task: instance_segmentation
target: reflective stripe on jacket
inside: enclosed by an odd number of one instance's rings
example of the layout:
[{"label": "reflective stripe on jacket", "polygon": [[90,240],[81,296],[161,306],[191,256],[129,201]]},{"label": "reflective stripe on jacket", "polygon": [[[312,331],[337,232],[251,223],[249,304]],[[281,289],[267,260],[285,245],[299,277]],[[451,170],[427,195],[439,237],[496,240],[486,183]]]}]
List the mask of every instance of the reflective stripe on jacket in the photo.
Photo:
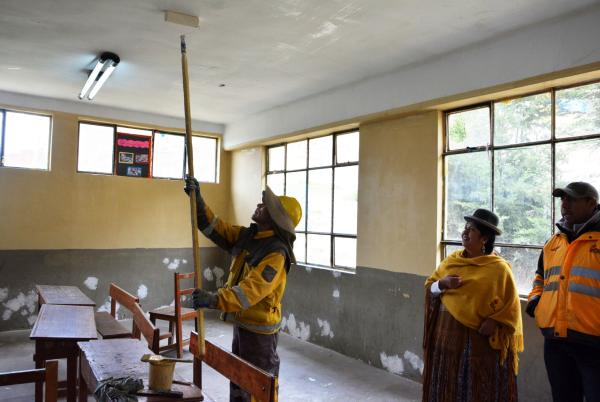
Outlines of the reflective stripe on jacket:
[{"label": "reflective stripe on jacket", "polygon": [[200,230],[217,245],[232,254],[233,258],[226,286],[218,290],[217,308],[225,313],[223,318],[253,332],[271,334],[280,330],[282,316],[281,301],[285,291],[289,261],[283,243],[275,235],[273,230],[257,231],[254,224],[250,228],[231,225],[223,221],[210,210],[203,202],[198,205],[198,225]]},{"label": "reflective stripe on jacket", "polygon": [[534,287],[529,298],[541,297],[534,314],[538,325],[546,335],[561,338],[571,337],[571,332],[576,331],[572,335],[582,336],[593,343],[600,343],[600,231],[591,231],[582,234],[570,243],[564,233],[554,235],[545,245],[543,251],[543,276],[538,272],[534,281]]}]

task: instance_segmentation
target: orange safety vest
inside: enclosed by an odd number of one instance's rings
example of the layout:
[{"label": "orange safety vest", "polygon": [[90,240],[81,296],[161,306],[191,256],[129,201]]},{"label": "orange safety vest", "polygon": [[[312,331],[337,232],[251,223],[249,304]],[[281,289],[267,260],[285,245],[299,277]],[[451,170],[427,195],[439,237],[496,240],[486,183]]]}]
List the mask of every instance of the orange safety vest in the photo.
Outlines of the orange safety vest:
[{"label": "orange safety vest", "polygon": [[543,291],[535,312],[536,324],[543,330],[551,330],[554,336],[560,338],[567,338],[567,330],[577,331],[582,334],[594,336],[600,336],[600,231],[591,231],[583,234],[569,244],[566,235],[562,233],[554,235],[546,244],[543,251],[544,268]]}]

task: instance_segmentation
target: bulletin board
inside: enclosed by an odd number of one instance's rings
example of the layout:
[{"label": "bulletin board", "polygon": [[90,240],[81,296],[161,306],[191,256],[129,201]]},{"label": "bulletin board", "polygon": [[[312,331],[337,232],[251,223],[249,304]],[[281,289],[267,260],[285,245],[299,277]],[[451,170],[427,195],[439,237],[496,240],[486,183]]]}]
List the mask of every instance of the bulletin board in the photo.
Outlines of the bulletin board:
[{"label": "bulletin board", "polygon": [[121,176],[138,177],[150,177],[151,165],[152,136],[148,136],[122,133],[117,132],[116,135],[115,153],[116,174]]}]

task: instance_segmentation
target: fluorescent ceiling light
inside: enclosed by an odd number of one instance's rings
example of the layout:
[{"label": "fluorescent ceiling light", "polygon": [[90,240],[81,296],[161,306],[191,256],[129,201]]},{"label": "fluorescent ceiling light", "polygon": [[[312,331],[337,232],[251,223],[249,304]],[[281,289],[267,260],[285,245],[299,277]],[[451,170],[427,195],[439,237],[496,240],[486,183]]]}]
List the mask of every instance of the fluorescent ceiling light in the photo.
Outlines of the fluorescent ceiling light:
[{"label": "fluorescent ceiling light", "polygon": [[90,74],[79,95],[79,99],[84,99],[87,93],[87,99],[92,100],[102,86],[112,73],[120,61],[120,59],[116,54],[109,52],[103,52],[99,58],[96,65]]}]

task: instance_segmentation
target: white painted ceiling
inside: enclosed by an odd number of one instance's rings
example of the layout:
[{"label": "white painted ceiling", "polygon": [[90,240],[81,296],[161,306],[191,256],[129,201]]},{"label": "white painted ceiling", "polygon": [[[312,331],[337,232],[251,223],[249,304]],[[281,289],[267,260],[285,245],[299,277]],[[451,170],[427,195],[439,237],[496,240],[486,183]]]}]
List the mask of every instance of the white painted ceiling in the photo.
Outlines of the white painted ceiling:
[{"label": "white painted ceiling", "polygon": [[[373,76],[392,71],[406,65],[420,62],[523,27],[566,14],[598,2],[591,0],[305,0],[0,0],[0,90],[80,102],[77,96],[97,56],[103,51],[113,51],[121,57],[121,63],[94,100],[93,104],[177,117],[183,116],[183,105],[179,35],[187,34],[193,119],[220,123],[231,123],[265,110]],[[200,16],[200,28],[184,27],[163,21],[165,9]]]}]

